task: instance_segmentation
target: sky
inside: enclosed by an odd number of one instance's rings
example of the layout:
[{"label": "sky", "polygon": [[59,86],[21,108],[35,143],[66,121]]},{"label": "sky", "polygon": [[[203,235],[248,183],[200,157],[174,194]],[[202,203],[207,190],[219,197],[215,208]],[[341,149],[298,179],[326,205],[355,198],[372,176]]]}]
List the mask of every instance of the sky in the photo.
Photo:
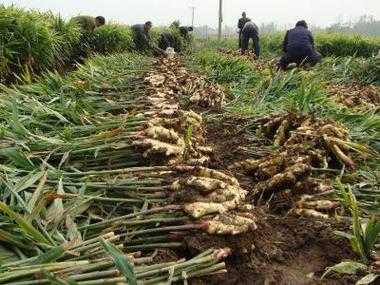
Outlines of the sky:
[{"label": "sky", "polygon": [[[166,25],[178,19],[185,25],[191,24],[191,6],[195,7],[195,26],[206,25],[217,27],[219,0],[93,0],[0,0],[0,4],[15,4],[20,7],[44,10],[50,10],[67,18],[78,14],[93,15],[101,15],[120,23],[131,24],[142,23],[150,19],[156,25]],[[292,24],[301,19],[306,19],[311,25],[327,26],[338,21],[344,21],[355,20],[362,15],[371,15],[380,21],[380,0],[305,0],[301,1],[289,0],[223,0],[224,6],[224,25],[234,26],[242,11],[246,11],[249,17],[259,25],[265,23],[273,22],[281,26]]]}]

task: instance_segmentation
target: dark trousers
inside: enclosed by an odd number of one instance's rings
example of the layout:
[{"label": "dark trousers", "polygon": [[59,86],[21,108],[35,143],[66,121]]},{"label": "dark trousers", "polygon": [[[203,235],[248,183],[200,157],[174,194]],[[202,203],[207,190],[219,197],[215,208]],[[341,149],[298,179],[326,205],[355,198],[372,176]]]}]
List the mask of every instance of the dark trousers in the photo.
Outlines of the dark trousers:
[{"label": "dark trousers", "polygon": [[149,48],[149,44],[144,35],[138,32],[134,32],[133,39],[135,45],[135,49],[138,51],[145,51]]},{"label": "dark trousers", "polygon": [[303,64],[308,64],[312,66],[316,65],[322,58],[321,54],[312,49],[292,49],[290,50],[284,54],[280,60],[279,67],[284,70],[286,70],[289,64],[294,63],[298,66],[305,65]]},{"label": "dark trousers", "polygon": [[73,60],[80,62],[78,63],[83,63],[87,57],[88,58],[90,55],[92,50],[95,49],[99,50],[99,52],[102,52],[99,47],[96,47],[95,44],[96,42],[93,33],[85,32],[84,31],[81,36],[78,44],[74,46],[74,56]]},{"label": "dark trousers", "polygon": [[239,49],[241,49],[242,45],[242,31],[239,31],[239,41],[238,39],[239,43],[238,41]]},{"label": "dark trousers", "polygon": [[256,31],[249,31],[247,32],[243,32],[242,34],[242,38],[241,42],[242,46],[242,52],[245,52],[249,47],[249,43],[252,38],[253,44],[253,49],[256,56],[259,57],[260,53],[260,48],[259,37]]},{"label": "dark trousers", "polygon": [[159,40],[158,43],[158,47],[162,49],[163,50],[165,50],[170,47],[174,48],[177,52],[178,51],[176,47],[175,41],[173,37],[169,34],[165,34],[167,33],[161,35]]}]

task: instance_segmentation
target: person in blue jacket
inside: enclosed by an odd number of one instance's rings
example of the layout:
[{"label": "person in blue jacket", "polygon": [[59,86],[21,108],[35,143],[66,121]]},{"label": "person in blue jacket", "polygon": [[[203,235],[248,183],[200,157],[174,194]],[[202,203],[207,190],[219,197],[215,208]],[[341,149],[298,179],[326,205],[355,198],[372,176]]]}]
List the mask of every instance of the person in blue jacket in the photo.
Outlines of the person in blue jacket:
[{"label": "person in blue jacket", "polygon": [[308,65],[313,66],[319,62],[322,58],[321,54],[318,53],[315,49],[314,43],[314,39],[312,33],[308,29],[308,24],[303,20],[296,23],[296,27],[288,31],[283,42],[283,50],[284,54],[281,59],[279,65],[280,69],[286,70],[289,64],[294,63],[298,66],[305,64],[310,64]]}]

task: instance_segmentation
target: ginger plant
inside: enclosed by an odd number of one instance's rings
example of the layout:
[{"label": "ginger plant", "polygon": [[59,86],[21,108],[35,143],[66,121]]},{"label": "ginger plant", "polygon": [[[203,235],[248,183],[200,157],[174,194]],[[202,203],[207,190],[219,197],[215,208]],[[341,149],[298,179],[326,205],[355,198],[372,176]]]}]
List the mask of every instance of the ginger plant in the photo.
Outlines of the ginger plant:
[{"label": "ginger plant", "polygon": [[369,264],[377,241],[380,233],[380,223],[375,217],[371,217],[366,223],[362,223],[361,212],[358,202],[350,187],[344,185],[338,181],[337,188],[344,204],[349,210],[351,214],[352,218],[352,234],[344,234],[344,236],[348,238],[354,251],[358,254],[364,263]]},{"label": "ginger plant", "polygon": [[361,217],[361,210],[358,202],[350,187],[345,185],[338,181],[336,187],[342,202],[350,212],[352,217],[352,233],[338,232],[337,230],[336,234],[349,239],[353,250],[361,257],[361,262],[349,261],[344,261],[331,267],[326,268],[326,272],[322,275],[322,279],[326,276],[333,273],[355,275],[365,273],[367,274],[359,280],[356,284],[371,284],[377,280],[380,276],[370,265],[373,255],[376,243],[380,233],[380,224],[375,217],[371,217],[367,222],[363,223],[363,219]]}]

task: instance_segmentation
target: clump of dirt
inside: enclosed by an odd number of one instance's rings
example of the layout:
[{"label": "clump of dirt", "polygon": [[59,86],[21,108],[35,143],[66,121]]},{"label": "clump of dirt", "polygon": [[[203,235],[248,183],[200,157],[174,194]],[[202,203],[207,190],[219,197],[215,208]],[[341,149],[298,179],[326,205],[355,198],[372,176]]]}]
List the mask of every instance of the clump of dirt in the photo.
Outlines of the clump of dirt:
[{"label": "clump of dirt", "polygon": [[330,96],[334,98],[337,102],[351,108],[356,107],[375,109],[379,110],[380,102],[380,88],[375,86],[365,86],[357,84],[352,83],[350,84],[340,84],[342,85],[332,84],[328,85],[327,89]]},{"label": "clump of dirt", "polygon": [[221,248],[228,246],[232,250],[232,254],[226,261],[228,272],[226,276],[216,276],[195,280],[193,284],[313,284],[352,284],[353,280],[349,279],[331,280],[319,280],[326,267],[334,265],[344,260],[355,259],[349,244],[346,240],[337,239],[333,232],[337,228],[343,230],[347,229],[346,224],[337,224],[332,221],[313,220],[291,216],[283,217],[268,215],[265,209],[255,209],[255,215],[257,219],[257,230],[237,236],[212,237],[202,234],[185,238],[189,251],[193,254],[212,247]]},{"label": "clump of dirt", "polygon": [[246,118],[234,116],[226,116],[222,118],[212,119],[206,120],[206,127],[207,131],[206,138],[208,144],[213,147],[214,151],[210,163],[210,167],[218,169],[226,169],[232,164],[248,157],[261,158],[270,154],[271,150],[270,141],[249,131],[250,121]]}]

